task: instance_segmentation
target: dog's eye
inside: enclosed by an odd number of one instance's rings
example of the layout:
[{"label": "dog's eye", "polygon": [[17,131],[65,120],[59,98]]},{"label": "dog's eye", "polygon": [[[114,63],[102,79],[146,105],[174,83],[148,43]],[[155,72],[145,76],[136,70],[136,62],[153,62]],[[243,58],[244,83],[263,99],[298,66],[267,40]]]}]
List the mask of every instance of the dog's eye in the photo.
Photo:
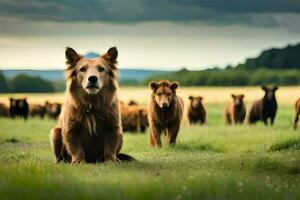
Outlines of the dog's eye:
[{"label": "dog's eye", "polygon": [[103,67],[99,66],[97,67],[99,68],[97,68],[99,72],[103,72],[105,69]]},{"label": "dog's eye", "polygon": [[156,94],[159,96],[163,95],[162,94],[161,92]]},{"label": "dog's eye", "polygon": [[81,67],[80,70],[80,72],[85,72],[86,70],[86,68],[85,67]]}]

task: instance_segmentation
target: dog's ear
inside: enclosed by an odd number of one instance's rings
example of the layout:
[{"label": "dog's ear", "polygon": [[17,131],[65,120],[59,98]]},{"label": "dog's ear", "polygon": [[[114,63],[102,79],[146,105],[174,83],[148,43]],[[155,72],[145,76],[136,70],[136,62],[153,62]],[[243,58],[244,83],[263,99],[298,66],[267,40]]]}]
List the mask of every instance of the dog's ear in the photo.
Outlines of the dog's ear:
[{"label": "dog's ear", "polygon": [[171,83],[170,87],[175,93],[176,90],[179,86],[179,82],[175,81]]},{"label": "dog's ear", "polygon": [[231,96],[234,100],[236,96],[233,94],[231,94]]},{"label": "dog's ear", "polygon": [[244,98],[244,94],[241,94],[241,98]]},{"label": "dog's ear", "polygon": [[67,60],[67,64],[73,65],[77,63],[80,59],[82,57],[78,55],[75,50],[69,47],[67,47],[65,53],[66,58]]},{"label": "dog's ear", "polygon": [[261,86],[262,90],[266,91],[268,88],[265,86]]},{"label": "dog's ear", "polygon": [[150,81],[149,83],[149,87],[154,91],[158,88],[158,83],[157,83],[154,81]]},{"label": "dog's ear", "polygon": [[115,64],[117,63],[118,51],[116,47],[112,47],[107,51],[108,52],[101,56],[101,57],[107,61],[111,64]]},{"label": "dog's ear", "polygon": [[277,88],[279,87],[275,86],[273,87],[273,91],[275,91],[279,89]]},{"label": "dog's ear", "polygon": [[200,96],[198,97],[199,101],[202,101],[204,97]]},{"label": "dog's ear", "polygon": [[189,100],[192,100],[194,97],[193,96],[189,96]]}]

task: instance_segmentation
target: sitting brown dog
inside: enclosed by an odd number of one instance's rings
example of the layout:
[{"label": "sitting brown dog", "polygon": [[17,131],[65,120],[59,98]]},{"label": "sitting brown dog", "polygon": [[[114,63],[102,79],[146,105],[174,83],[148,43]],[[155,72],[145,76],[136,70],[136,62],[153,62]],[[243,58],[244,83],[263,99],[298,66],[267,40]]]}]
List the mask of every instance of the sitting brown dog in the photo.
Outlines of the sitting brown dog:
[{"label": "sitting brown dog", "polygon": [[162,80],[158,82],[150,81],[149,86],[152,90],[152,95],[151,100],[148,107],[148,118],[150,129],[150,142],[152,146],[161,147],[161,133],[165,132],[168,139],[168,144],[175,144],[177,136],[180,126],[182,118],[183,112],[183,100],[176,95],[176,90],[179,86],[178,82],[171,82],[167,80]]},{"label": "sitting brown dog", "polygon": [[233,99],[227,106],[225,110],[225,120],[227,124],[242,124],[244,121],[246,114],[246,110],[245,105],[243,101],[244,96],[243,94],[239,95],[235,95],[233,94],[231,95]]},{"label": "sitting brown dog", "polygon": [[195,124],[199,123],[200,124],[204,124],[206,121],[206,111],[202,103],[203,97],[200,96],[196,97],[191,96],[189,97],[190,103],[190,105],[188,109],[188,117],[190,124]]},{"label": "sitting brown dog", "polygon": [[119,107],[117,73],[117,59],[118,51],[114,46],[108,50],[108,52],[100,57],[92,59],[85,58],[79,55],[71,48],[67,48],[66,53],[67,62],[68,66],[65,72],[67,81],[66,98],[60,115],[58,124],[55,128],[51,130],[51,144],[58,162],[62,161],[74,163],[113,161],[120,160],[133,160],[133,158],[124,154],[119,153],[122,147],[123,139]]}]

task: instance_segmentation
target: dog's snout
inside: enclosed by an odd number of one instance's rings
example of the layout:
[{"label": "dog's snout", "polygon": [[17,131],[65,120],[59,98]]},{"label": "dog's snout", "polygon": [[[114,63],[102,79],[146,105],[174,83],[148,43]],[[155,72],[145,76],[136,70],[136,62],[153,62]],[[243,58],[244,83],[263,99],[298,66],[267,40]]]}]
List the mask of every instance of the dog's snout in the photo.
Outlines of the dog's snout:
[{"label": "dog's snout", "polygon": [[94,83],[98,81],[98,78],[95,76],[90,76],[88,79],[89,82]]},{"label": "dog's snout", "polygon": [[168,104],[167,103],[163,103],[163,108],[167,108],[168,106]]}]

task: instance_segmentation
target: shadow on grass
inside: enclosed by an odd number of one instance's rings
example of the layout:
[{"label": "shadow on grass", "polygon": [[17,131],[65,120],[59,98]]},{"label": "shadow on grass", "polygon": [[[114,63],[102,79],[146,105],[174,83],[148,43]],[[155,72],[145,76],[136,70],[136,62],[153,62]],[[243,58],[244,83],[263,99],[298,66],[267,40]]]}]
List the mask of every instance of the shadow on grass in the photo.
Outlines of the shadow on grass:
[{"label": "shadow on grass", "polygon": [[20,141],[15,138],[7,138],[9,139],[5,139],[4,142],[5,143],[19,143]]},{"label": "shadow on grass", "polygon": [[259,172],[272,172],[288,174],[300,174],[300,166],[297,166],[286,163],[278,162],[280,161],[275,160],[265,157],[266,158],[261,158],[257,161],[256,162],[254,166],[254,171]]},{"label": "shadow on grass", "polygon": [[268,151],[271,152],[281,151],[288,150],[300,150],[300,139],[289,139],[291,140],[281,141],[283,142],[278,142],[274,144],[270,147]]},{"label": "shadow on grass", "polygon": [[172,147],[175,149],[173,150],[188,151],[205,151],[219,153],[223,152],[222,150],[215,147],[210,144],[201,144],[195,143],[191,143],[189,144],[176,144],[176,146]]}]

